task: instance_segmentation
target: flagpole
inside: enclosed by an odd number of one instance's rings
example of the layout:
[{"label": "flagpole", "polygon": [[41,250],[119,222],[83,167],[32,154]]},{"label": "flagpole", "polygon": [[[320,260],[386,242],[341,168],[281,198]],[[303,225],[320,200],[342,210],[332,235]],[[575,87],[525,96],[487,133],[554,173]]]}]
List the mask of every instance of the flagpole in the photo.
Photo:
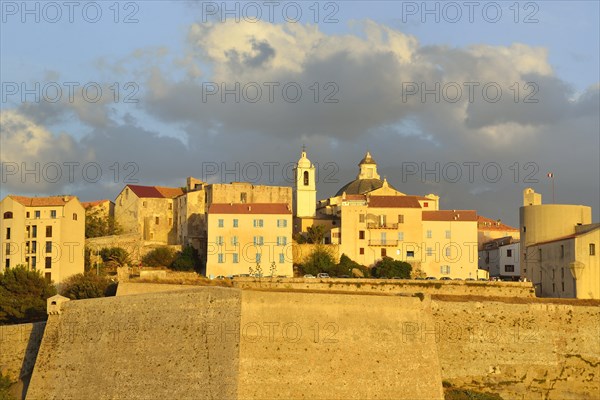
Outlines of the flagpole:
[{"label": "flagpole", "polygon": [[547,174],[547,177],[551,179],[552,187],[552,203],[555,204],[555,193],[554,178],[554,174],[551,172]]}]

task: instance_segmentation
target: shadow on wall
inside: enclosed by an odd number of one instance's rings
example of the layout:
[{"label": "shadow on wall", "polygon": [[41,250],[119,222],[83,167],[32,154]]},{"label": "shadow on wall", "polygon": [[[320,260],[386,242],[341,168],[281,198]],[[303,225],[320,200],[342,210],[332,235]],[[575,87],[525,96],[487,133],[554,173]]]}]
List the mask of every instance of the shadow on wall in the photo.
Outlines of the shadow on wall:
[{"label": "shadow on wall", "polygon": [[37,322],[39,323],[34,323],[28,339],[28,343],[25,352],[19,376],[19,381],[22,382],[21,399],[25,399],[31,377],[43,336],[45,330],[46,322]]}]

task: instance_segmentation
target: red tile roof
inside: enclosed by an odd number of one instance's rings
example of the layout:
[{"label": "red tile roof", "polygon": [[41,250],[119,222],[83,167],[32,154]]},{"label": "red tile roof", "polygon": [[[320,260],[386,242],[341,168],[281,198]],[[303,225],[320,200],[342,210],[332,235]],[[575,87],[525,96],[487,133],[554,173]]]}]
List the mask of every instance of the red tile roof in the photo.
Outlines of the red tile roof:
[{"label": "red tile roof", "polygon": [[71,200],[77,198],[74,196],[60,196],[38,197],[29,197],[23,196],[9,195],[10,198],[25,206],[30,207],[58,206],[62,206]]},{"label": "red tile roof", "polygon": [[175,188],[155,186],[126,185],[140,198],[174,198],[184,193],[181,188]]},{"label": "red tile roof", "polygon": [[507,225],[492,219],[479,215],[477,219],[478,223],[478,230],[499,231],[519,231],[519,229]]},{"label": "red tile roof", "polygon": [[252,203],[240,204],[218,203],[213,203],[209,208],[208,214],[291,214],[291,211],[286,203]]},{"label": "red tile roof", "polygon": [[420,204],[418,200],[415,196],[370,196],[368,207],[385,208],[421,208]]},{"label": "red tile roof", "polygon": [[438,211],[423,211],[422,218],[423,221],[477,221],[477,214],[475,210],[440,210]]}]

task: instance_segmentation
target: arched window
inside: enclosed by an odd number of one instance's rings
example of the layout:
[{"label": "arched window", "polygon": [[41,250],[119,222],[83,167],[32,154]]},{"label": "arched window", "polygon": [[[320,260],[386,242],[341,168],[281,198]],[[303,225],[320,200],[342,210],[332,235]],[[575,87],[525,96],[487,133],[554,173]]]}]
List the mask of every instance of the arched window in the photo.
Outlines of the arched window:
[{"label": "arched window", "polygon": [[75,213],[73,213],[73,220],[77,221],[77,214]]},{"label": "arched window", "polygon": [[303,177],[305,187],[306,186],[310,185],[309,184],[309,172],[307,171],[305,171]]},{"label": "arched window", "polygon": [[12,219],[13,217],[13,213],[9,211],[8,211],[4,213],[3,216],[4,219]]}]

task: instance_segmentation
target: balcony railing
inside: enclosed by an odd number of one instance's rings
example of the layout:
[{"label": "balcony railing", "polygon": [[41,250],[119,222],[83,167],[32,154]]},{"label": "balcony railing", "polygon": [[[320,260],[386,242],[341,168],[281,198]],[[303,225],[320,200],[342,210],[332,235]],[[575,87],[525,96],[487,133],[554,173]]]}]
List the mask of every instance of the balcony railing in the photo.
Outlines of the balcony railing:
[{"label": "balcony railing", "polygon": [[397,246],[398,244],[398,240],[369,240],[369,246]]},{"label": "balcony railing", "polygon": [[378,223],[367,223],[367,228],[370,229],[398,229],[398,223],[382,223],[384,224]]}]

